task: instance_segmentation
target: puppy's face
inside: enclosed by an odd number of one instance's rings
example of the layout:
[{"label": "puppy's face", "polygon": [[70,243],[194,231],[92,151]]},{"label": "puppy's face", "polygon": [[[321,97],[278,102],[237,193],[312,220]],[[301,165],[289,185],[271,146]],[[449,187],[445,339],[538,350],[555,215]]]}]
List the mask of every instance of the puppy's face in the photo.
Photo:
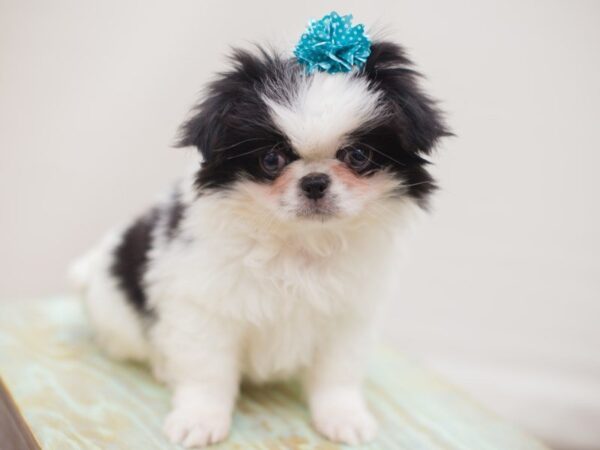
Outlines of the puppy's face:
[{"label": "puppy's face", "polygon": [[423,155],[428,154],[441,136],[448,134],[433,101],[421,92],[416,83],[416,76],[402,50],[393,43],[374,44],[366,66],[358,72],[333,74],[318,72],[308,76],[294,59],[285,59],[262,52],[258,56],[239,51],[233,56],[234,68],[212,83],[205,99],[196,109],[196,113],[182,128],[181,145],[196,145],[205,159],[197,177],[197,184],[200,190],[219,190],[239,199],[249,207],[283,221],[322,221],[359,217],[387,207],[389,201],[409,198],[423,205],[435,185],[425,166]]}]

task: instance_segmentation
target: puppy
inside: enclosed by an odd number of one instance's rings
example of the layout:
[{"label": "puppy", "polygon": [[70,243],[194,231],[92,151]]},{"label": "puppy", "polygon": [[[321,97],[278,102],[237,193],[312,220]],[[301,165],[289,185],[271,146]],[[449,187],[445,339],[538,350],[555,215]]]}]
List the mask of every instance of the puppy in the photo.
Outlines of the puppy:
[{"label": "puppy", "polygon": [[113,232],[74,269],[97,340],[111,357],[149,362],[157,378],[173,389],[172,409],[163,426],[169,440],[187,446],[203,446],[223,440],[227,436],[241,379],[259,383],[296,376],[302,380],[315,429],[331,440],[355,445],[373,439],[377,426],[366,406],[361,388],[367,351],[383,301],[390,296],[397,271],[397,237],[436,188],[425,158],[447,131],[437,106],[417,85],[418,76],[402,48],[388,41],[373,42],[364,66],[343,73],[307,72],[297,59],[261,49],[233,52],[230,70],[218,76],[181,129],[179,146],[196,146],[202,162],[161,201],[127,226]]}]

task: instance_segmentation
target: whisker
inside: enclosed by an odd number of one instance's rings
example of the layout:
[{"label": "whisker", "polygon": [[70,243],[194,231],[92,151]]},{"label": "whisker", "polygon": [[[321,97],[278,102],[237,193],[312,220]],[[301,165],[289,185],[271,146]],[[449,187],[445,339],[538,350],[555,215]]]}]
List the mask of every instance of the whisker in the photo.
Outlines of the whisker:
[{"label": "whisker", "polygon": [[272,148],[276,148],[280,144],[270,145],[271,144],[264,146],[256,148],[252,150],[242,153],[226,158],[228,160],[229,160],[249,155],[254,153],[259,152],[265,149]]},{"label": "whisker", "polygon": [[224,151],[245,143],[260,140],[266,140],[263,138],[249,138],[247,139],[246,139],[230,145],[230,146],[214,149],[212,150],[215,152],[219,152]]},{"label": "whisker", "polygon": [[433,184],[433,181],[429,180],[430,181],[424,181],[416,183],[408,184],[402,184],[401,187],[412,187],[425,184]]},{"label": "whisker", "polygon": [[361,141],[360,145],[363,145],[370,149],[374,152],[402,166],[405,166],[406,164],[400,162],[370,145],[362,142]]}]

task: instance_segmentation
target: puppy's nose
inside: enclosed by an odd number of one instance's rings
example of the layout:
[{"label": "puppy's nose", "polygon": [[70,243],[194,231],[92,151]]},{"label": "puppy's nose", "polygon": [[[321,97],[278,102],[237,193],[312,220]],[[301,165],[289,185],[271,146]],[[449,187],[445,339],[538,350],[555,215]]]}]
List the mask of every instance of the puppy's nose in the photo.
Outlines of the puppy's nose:
[{"label": "puppy's nose", "polygon": [[316,200],[322,198],[325,194],[325,192],[330,184],[331,181],[329,176],[324,173],[315,173],[317,172],[308,174],[301,178],[300,183],[301,188],[305,195],[310,199]]}]

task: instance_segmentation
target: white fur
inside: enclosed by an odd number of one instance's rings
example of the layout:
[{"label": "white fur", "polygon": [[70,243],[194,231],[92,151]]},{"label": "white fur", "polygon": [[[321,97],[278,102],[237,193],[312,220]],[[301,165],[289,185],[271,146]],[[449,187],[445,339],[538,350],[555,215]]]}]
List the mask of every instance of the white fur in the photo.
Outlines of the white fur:
[{"label": "white fur", "polygon": [[246,377],[255,382],[269,381],[299,374],[303,376],[316,428],[332,440],[354,444],[373,438],[376,425],[365,407],[360,391],[364,361],[379,306],[388,293],[386,274],[393,276],[394,260],[393,230],[412,208],[410,203],[388,205],[388,212],[362,216],[361,220],[302,227],[283,227],[256,213],[242,200],[226,199],[214,194],[201,197],[190,206],[178,238],[169,245],[155,248],[146,280],[149,287],[149,301],[160,320],[151,329],[149,339],[142,339],[142,324],[123,297],[106,265],[112,247],[105,243],[97,254],[86,294],[87,309],[100,342],[113,357],[149,360],[156,374],[174,389],[173,411],[166,420],[165,431],[172,440],[187,445],[205,445],[226,437],[240,378]]},{"label": "white fur", "polygon": [[280,129],[287,135],[296,151],[304,158],[312,158],[320,156],[331,156],[342,146],[345,137],[360,126],[377,120],[385,112],[380,97],[380,93],[370,88],[368,81],[351,73],[330,74],[322,72],[318,72],[312,75],[302,78],[292,99],[285,102],[278,101],[275,95],[273,99],[266,95],[265,100],[271,111],[272,118]]},{"label": "white fur", "polygon": [[[360,192],[354,191],[332,174],[335,151],[353,129],[377,117],[378,96],[370,91],[365,82],[350,75],[340,76],[316,74],[287,106],[268,100],[274,116],[304,157],[288,166],[290,183],[276,196],[268,194],[266,186],[240,179],[228,192],[213,191],[197,195],[190,176],[178,186],[186,209],[176,237],[167,240],[164,227],[157,227],[144,281],[150,306],[154,313],[148,323],[129,306],[110,271],[111,257],[120,237],[113,234],[80,266],[79,275],[91,321],[101,344],[115,357],[149,360],[156,375],[173,389],[173,410],[165,422],[165,432],[172,441],[188,446],[201,446],[222,440],[227,435],[240,379],[262,382],[298,375],[303,379],[316,429],[332,440],[354,444],[372,439],[377,427],[366,407],[360,390],[365,359],[380,306],[389,293],[396,269],[396,237],[416,208],[411,200],[390,199],[389,194],[399,183],[384,172],[374,175]],[[315,169],[332,175],[331,202],[336,215],[328,220],[302,219],[293,216],[303,207],[296,180]]]}]

